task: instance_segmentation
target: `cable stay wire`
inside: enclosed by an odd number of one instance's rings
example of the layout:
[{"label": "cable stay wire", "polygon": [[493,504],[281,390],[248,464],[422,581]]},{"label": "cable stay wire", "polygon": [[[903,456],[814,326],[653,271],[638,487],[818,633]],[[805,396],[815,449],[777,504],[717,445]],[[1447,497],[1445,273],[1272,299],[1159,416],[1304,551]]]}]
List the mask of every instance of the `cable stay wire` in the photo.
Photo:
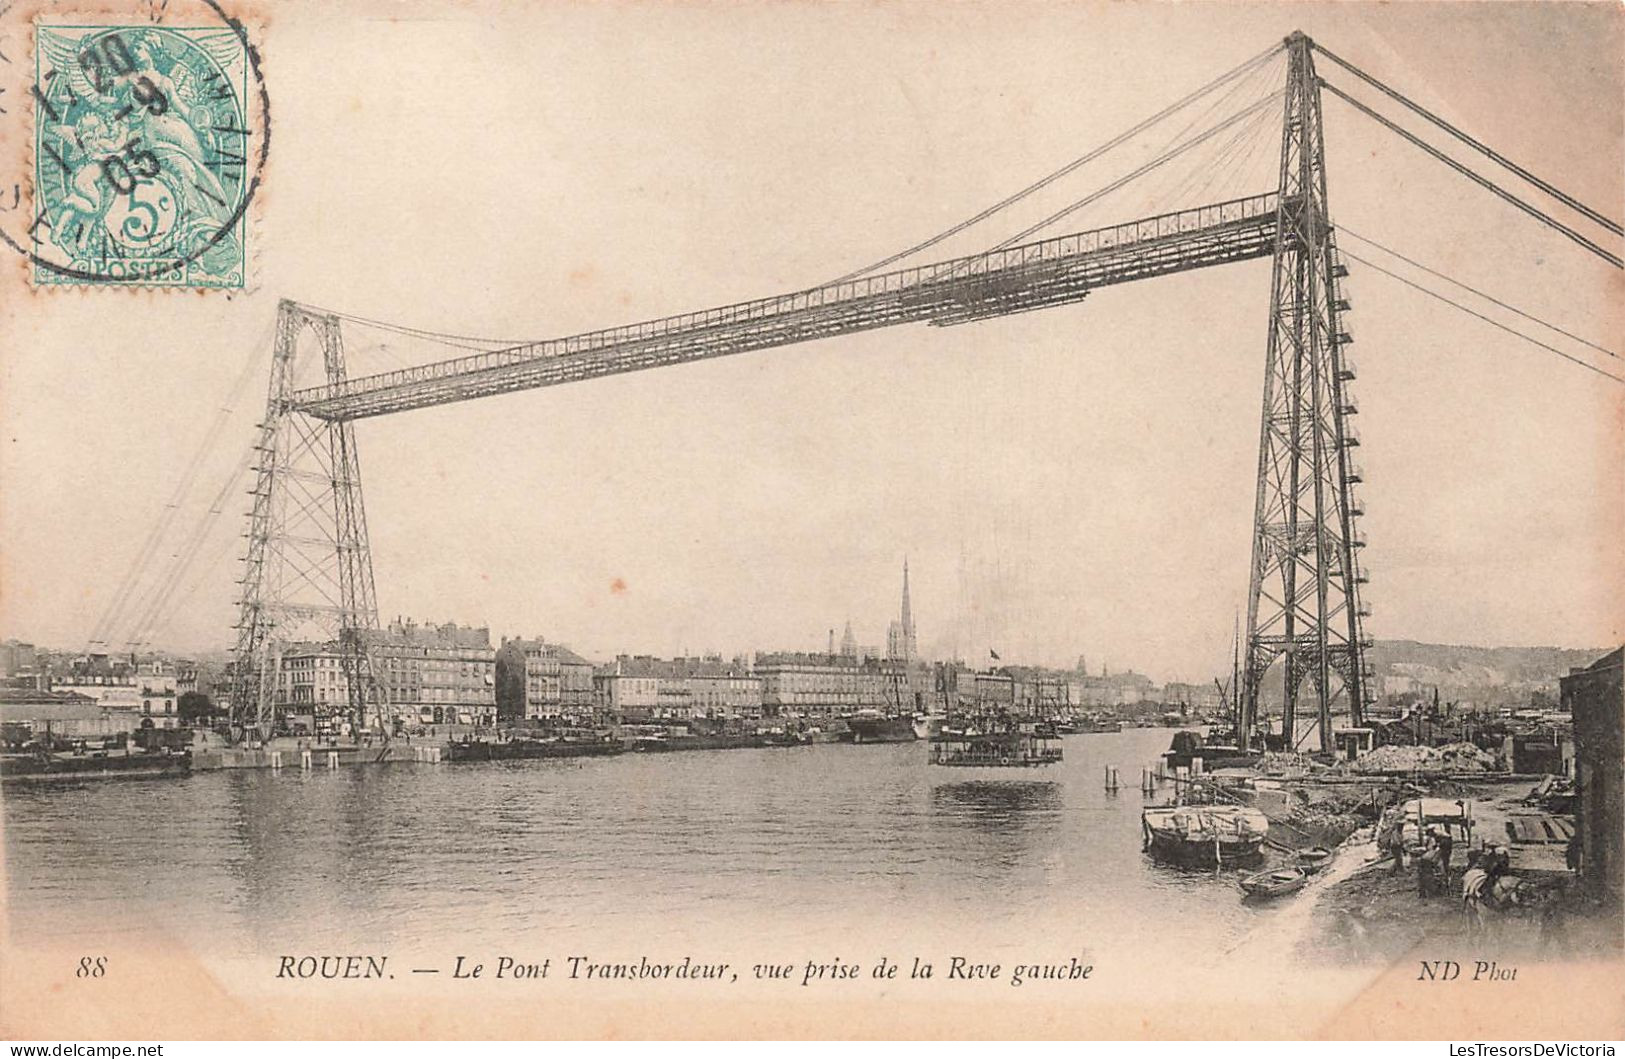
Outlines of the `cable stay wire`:
[{"label": "cable stay wire", "polygon": [[229,473],[216,493],[207,512],[194,524],[191,535],[170,557],[165,577],[155,582],[142,600],[138,616],[128,633],[127,645],[135,649],[151,643],[150,636],[164,612],[168,603],[185,578],[191,573],[192,563],[208,538],[209,532],[218,522],[229,498],[235,494],[237,486],[243,481],[255,454],[254,448],[249,446]]},{"label": "cable stay wire", "polygon": [[[1117,190],[1207,141],[1231,126],[1245,120],[1285,94],[1282,89],[1270,93],[1243,109],[1197,135],[1138,167],[1129,173],[1077,200],[1035,224],[988,249],[981,256],[1004,250]],[[949,278],[968,265],[968,259],[944,263],[931,273],[932,280]]]},{"label": "cable stay wire", "polygon": [[[1217,113],[1223,113],[1237,96],[1255,101],[1265,97],[1272,88],[1281,86],[1277,82],[1284,84],[1284,67],[1278,71],[1280,77],[1264,77],[1261,85],[1255,86],[1253,95],[1244,91],[1266,67],[1259,67],[1234,85],[1163,144],[1163,151],[1170,148]],[[1230,147],[1248,134],[1249,126],[1268,116],[1261,111],[1240,127],[1234,135],[1218,147],[1208,165],[1203,165],[1199,156],[1193,156],[1191,170],[1182,179],[1176,175],[1178,191],[1173,194],[1150,193],[1147,197],[1154,204],[1153,212],[1161,213],[1172,203],[1175,209],[1183,194],[1205,172],[1211,174],[1225,156]]]},{"label": "cable stay wire", "polygon": [[1339,224],[1335,227],[1338,233],[1350,236],[1405,263],[1461,288],[1523,318],[1540,325],[1581,344],[1616,359],[1621,359],[1620,354],[1604,346],[1536,317],[1489,294],[1430,267]]},{"label": "cable stay wire", "polygon": [[1198,201],[1221,176],[1228,178],[1242,153],[1241,148],[1244,143],[1249,143],[1267,123],[1270,116],[1267,111],[1261,110],[1237,127],[1233,134],[1224,141],[1205,165],[1199,159],[1162,202],[1164,206],[1176,207],[1180,202]]},{"label": "cable stay wire", "polygon": [[1620,384],[1625,386],[1625,376],[1616,375],[1507,325],[1409,279],[1372,262],[1344,248],[1339,248],[1341,254],[1397,281],[1539,347]]},{"label": "cable stay wire", "polygon": [[1156,114],[999,202],[923,241],[874,263],[841,276],[825,285],[847,282],[879,270],[921,251],[928,249],[1025,199],[1114,149],[1227,83],[1262,66],[1285,49],[1284,43],[1279,43],[1224,73]]},{"label": "cable stay wire", "polygon": [[[149,622],[146,629],[131,634],[134,649],[139,650],[153,645],[159,631],[175,632],[171,623],[182,605],[193,596],[204,584],[217,581],[226,560],[233,552],[234,537],[220,534],[219,541],[205,562],[189,564],[196,573],[185,592],[174,592],[184,583],[178,579],[166,595],[164,603]],[[201,554],[203,549],[200,545],[196,554]]]},{"label": "cable stay wire", "polygon": [[1284,94],[1278,89],[1239,112],[1098,190],[1078,200],[990,248],[988,253],[999,251],[1026,240],[1038,232],[1061,220],[1082,208],[1207,141],[1219,133],[1245,119]]},{"label": "cable stay wire", "polygon": [[1454,159],[1360,102],[1322,78],[1320,85],[1357,110],[1467,178],[1555,230],[1618,268],[1625,268],[1625,261],[1619,256],[1606,250],[1593,241]]},{"label": "cable stay wire", "polygon": [[199,568],[199,572],[187,589],[179,594],[162,617],[157,627],[161,628],[171,620],[176,612],[190,602],[204,586],[212,581],[214,572],[232,554],[234,539],[230,537],[222,537],[221,544]]},{"label": "cable stay wire", "polygon": [[[1216,181],[1229,178],[1235,174],[1247,174],[1261,146],[1272,139],[1263,133],[1270,128],[1271,113],[1266,110],[1258,113],[1244,128],[1245,148],[1227,163],[1228,168],[1225,172],[1210,171],[1208,180],[1198,187],[1191,199],[1199,202],[1209,200],[1210,189]],[[1272,161],[1269,166],[1273,177],[1276,164]]]},{"label": "cable stay wire", "polygon": [[1246,170],[1263,139],[1260,134],[1268,125],[1271,114],[1266,110],[1260,110],[1249,119],[1241,124],[1233,135],[1221,146],[1207,165],[1197,165],[1176,185],[1172,193],[1159,201],[1158,213],[1168,208],[1177,209],[1181,201],[1204,202],[1213,187]]},{"label": "cable stay wire", "polygon": [[135,622],[129,627],[126,642],[129,646],[138,647],[150,642],[147,637],[154,625],[156,617],[182,580],[190,572],[191,564],[206,540],[209,532],[217,523],[226,503],[243,480],[254,455],[254,448],[247,447],[216,493],[208,511],[194,524],[191,535],[171,555],[163,578],[153,583],[142,600]]},{"label": "cable stay wire", "polygon": [[1625,235],[1625,230],[1620,223],[1600,213],[1530,172],[1386,84],[1316,43],[1315,50],[1363,81],[1382,92],[1432,123],[1576,211],[1617,235]]},{"label": "cable stay wire", "polygon": [[110,635],[125,616],[125,610],[136,587],[148,572],[150,563],[192,489],[206,457],[215,450],[219,439],[247,386],[255,377],[268,345],[271,328],[267,327],[252,346],[243,367],[231,386],[225,402],[218,410],[207,432],[185,467],[160,516],[149,531],[135,560],[126,570],[109,604],[93,628],[86,649],[97,644],[111,645]]}]

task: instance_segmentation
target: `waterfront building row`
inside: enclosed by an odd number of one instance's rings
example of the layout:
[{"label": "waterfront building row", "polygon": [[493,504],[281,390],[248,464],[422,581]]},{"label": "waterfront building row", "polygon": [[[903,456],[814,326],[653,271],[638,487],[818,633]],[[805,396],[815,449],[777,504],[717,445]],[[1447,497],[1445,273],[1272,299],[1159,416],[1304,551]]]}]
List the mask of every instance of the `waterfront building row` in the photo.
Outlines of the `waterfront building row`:
[{"label": "waterfront building row", "polygon": [[[420,624],[398,618],[368,640],[369,657],[390,712],[397,722],[409,725],[496,725],[495,658],[488,629],[451,624]],[[337,643],[292,643],[283,649],[277,667],[276,702],[289,721],[314,733],[328,733],[340,725],[348,707],[348,679]]]},{"label": "waterfront building row", "polygon": [[718,656],[664,660],[651,656],[623,656],[594,673],[594,688],[603,717],[615,723],[683,723],[703,720],[722,723],[759,721],[764,715],[761,677],[743,657],[726,662]]},{"label": "waterfront building row", "polygon": [[761,684],[761,706],[764,717],[827,720],[860,710],[874,710],[884,713],[912,712],[915,706],[908,676],[910,668],[899,659],[858,658],[848,654],[826,655],[795,653],[759,654],[754,667]]}]

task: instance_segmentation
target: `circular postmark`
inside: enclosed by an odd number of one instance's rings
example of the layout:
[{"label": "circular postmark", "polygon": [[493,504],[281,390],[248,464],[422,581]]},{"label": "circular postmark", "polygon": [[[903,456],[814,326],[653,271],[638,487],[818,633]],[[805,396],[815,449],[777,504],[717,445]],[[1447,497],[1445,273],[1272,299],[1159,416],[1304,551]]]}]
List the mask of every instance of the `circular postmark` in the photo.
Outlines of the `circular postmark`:
[{"label": "circular postmark", "polygon": [[258,52],[243,21],[228,15],[217,0],[103,0],[99,7],[68,4],[15,3],[0,10],[0,105],[13,102],[0,116],[0,240],[25,257],[34,286],[125,286],[239,290],[248,284],[252,260],[250,206],[261,183],[270,141],[270,109]]}]

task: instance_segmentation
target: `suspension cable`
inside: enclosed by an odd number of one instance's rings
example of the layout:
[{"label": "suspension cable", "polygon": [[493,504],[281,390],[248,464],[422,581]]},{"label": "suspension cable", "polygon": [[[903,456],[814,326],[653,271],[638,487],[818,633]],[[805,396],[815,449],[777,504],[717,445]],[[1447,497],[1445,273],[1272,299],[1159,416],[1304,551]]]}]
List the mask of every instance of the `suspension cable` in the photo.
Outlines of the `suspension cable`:
[{"label": "suspension cable", "polygon": [[1625,268],[1625,261],[1549,215],[1500,187],[1489,179],[1475,172],[1353,98],[1322,78],[1319,84],[1348,104],[1459,173],[1589,250],[1618,268]]},{"label": "suspension cable", "polygon": [[1446,296],[1421,285],[1407,278],[1380,266],[1344,248],[1340,253],[1372,269],[1511,334],[1625,386],[1625,377],[1613,374],[1485,315],[1463,305]]},{"label": "suspension cable", "polygon": [[302,307],[314,313],[330,316],[357,324],[454,346],[482,351],[486,351],[486,347],[508,348],[533,344],[535,339],[519,339],[495,338],[420,329],[301,303]]},{"label": "suspension cable", "polygon": [[1620,224],[1586,205],[1530,172],[1379,80],[1316,43],[1315,50],[1360,79],[1434,124],[1565,204],[1617,235],[1625,235],[1625,229]]},{"label": "suspension cable", "polygon": [[1620,355],[1614,351],[1532,315],[1489,294],[1419,262],[1350,229],[1344,225],[1338,224],[1337,232],[1348,235],[1374,248],[1384,252],[1412,266],[1463,289],[1519,316],[1538,324],[1579,343],[1616,359],[1620,359]]},{"label": "suspension cable", "polygon": [[1218,77],[1130,129],[981,212],[907,249],[891,255],[868,266],[843,275],[830,283],[840,283],[866,275],[936,245],[1039,191],[1164,120],[1171,115],[1230,81],[1263,65],[1284,49],[1285,44],[1279,43]]}]

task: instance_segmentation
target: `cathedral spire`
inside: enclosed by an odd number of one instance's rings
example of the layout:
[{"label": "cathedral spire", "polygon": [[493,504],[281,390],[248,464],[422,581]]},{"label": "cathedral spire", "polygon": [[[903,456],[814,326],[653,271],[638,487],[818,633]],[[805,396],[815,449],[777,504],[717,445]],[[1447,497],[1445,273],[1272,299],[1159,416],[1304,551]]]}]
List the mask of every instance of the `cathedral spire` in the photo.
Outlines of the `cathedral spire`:
[{"label": "cathedral spire", "polygon": [[903,564],[903,579],[900,616],[898,620],[891,623],[888,633],[888,658],[906,663],[913,663],[917,657],[917,644],[911,604],[908,561],[906,555]]},{"label": "cathedral spire", "polygon": [[912,639],[914,631],[911,609],[908,561],[906,555],[903,562],[903,579],[901,609],[901,621],[905,635]]}]

